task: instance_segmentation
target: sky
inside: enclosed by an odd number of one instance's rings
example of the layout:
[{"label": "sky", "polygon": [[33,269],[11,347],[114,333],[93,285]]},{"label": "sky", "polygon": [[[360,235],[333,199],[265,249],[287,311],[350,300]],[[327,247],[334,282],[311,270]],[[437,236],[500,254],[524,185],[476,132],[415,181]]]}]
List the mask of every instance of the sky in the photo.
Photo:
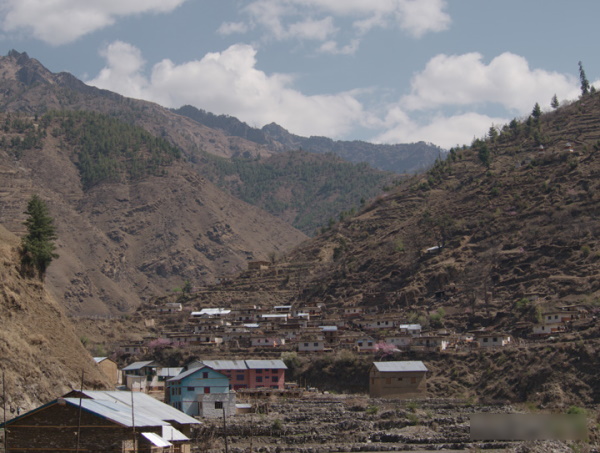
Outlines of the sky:
[{"label": "sky", "polygon": [[599,1],[593,0],[105,0],[0,0],[0,39],[5,55],[12,49],[29,54],[53,72],[68,71],[86,83],[171,108],[188,104],[213,113],[233,116],[256,128],[274,122],[295,134],[384,143],[430,142],[446,149],[484,136],[491,126],[500,127],[514,119],[529,116],[536,102],[547,111],[555,94],[561,103],[576,99],[580,93],[579,60],[589,81],[600,89],[600,60],[597,56]]}]

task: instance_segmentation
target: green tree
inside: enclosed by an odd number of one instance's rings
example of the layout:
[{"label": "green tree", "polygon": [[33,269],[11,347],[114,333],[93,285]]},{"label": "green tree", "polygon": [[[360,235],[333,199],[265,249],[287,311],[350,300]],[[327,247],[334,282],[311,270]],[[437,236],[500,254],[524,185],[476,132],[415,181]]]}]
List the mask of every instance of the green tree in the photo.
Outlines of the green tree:
[{"label": "green tree", "polygon": [[579,66],[579,73],[581,85],[581,91],[582,95],[586,95],[589,94],[590,90],[590,85],[585,73],[581,60],[578,64]]},{"label": "green tree", "polygon": [[54,253],[55,247],[54,241],[57,237],[53,220],[49,213],[46,203],[34,194],[29,201],[25,213],[28,216],[24,223],[27,228],[27,235],[22,239],[21,246],[21,266],[23,275],[34,276],[36,272],[41,281],[44,279],[46,271],[52,260],[58,258],[58,254]]},{"label": "green tree", "polygon": [[559,107],[559,102],[556,94],[555,93],[551,100],[551,106],[554,110],[555,109]]},{"label": "green tree", "polygon": [[539,103],[536,102],[536,103],[532,111],[532,115],[535,120],[539,120],[539,117],[540,119],[542,113],[541,110]]}]

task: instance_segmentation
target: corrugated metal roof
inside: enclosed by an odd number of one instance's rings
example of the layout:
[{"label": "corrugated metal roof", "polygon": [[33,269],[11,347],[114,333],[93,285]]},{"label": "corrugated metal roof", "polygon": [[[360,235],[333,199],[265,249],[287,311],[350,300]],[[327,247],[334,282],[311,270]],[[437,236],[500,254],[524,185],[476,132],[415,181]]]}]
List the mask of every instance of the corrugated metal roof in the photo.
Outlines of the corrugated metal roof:
[{"label": "corrugated metal roof", "polygon": [[391,362],[374,362],[373,365],[381,372],[427,372],[428,370],[422,361],[393,361]]},{"label": "corrugated metal roof", "polygon": [[336,326],[319,326],[319,329],[324,332],[329,332],[338,331],[338,327]]},{"label": "corrugated metal roof", "polygon": [[248,368],[244,360],[203,360],[204,365],[217,370],[244,370]]},{"label": "corrugated metal roof", "polygon": [[95,357],[93,358],[96,363],[99,363],[108,358],[106,357]]},{"label": "corrugated metal roof", "polygon": [[157,375],[160,377],[172,377],[177,376],[182,372],[183,368],[184,367],[165,367],[167,368],[163,368],[159,369]]},{"label": "corrugated metal roof", "polygon": [[160,436],[157,434],[149,432],[141,432],[142,436],[149,440],[154,446],[161,448],[169,447],[173,445],[172,444],[164,439]]},{"label": "corrugated metal roof", "polygon": [[166,440],[172,442],[183,441],[187,441],[190,439],[172,426],[162,426],[162,438]]},{"label": "corrugated metal roof", "polygon": [[[205,365],[206,366],[200,367],[198,367],[190,369],[170,379],[167,380],[170,382],[174,382],[179,381],[193,374],[206,368],[212,369],[212,368]],[[217,371],[213,370],[214,372],[220,374],[223,378],[227,377],[221,373]]]},{"label": "corrugated metal roof", "polygon": [[[173,421],[182,424],[200,424],[200,422],[184,413],[167,404],[161,402],[146,394],[138,392],[133,392],[134,403],[136,422],[136,426],[138,414],[142,415],[146,414],[152,417],[158,416],[165,422]],[[84,394],[97,401],[110,401],[122,404],[129,408],[130,413],[132,392],[120,391],[83,391]]]},{"label": "corrugated metal roof", "polygon": [[132,414],[131,407],[118,402],[103,400],[71,398],[64,398],[64,402],[79,408],[80,400],[82,409],[119,424],[127,427],[138,426],[136,427],[155,426],[162,426],[165,422],[158,417],[146,413],[135,408],[135,413],[132,420]]},{"label": "corrugated metal roof", "polygon": [[[139,362],[135,362],[123,368],[122,371],[127,371],[138,370],[154,363],[153,361],[143,361]],[[153,365],[156,366],[158,365]]]},{"label": "corrugated metal roof", "polygon": [[249,369],[287,369],[287,367],[282,360],[245,360],[246,363]]}]

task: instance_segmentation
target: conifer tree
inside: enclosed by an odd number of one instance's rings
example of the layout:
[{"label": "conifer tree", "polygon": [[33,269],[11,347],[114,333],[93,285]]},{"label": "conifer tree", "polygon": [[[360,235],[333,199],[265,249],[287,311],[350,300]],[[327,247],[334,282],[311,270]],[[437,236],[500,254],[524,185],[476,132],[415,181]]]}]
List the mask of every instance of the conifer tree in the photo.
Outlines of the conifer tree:
[{"label": "conifer tree", "polygon": [[579,71],[581,86],[581,92],[582,96],[585,95],[589,94],[590,90],[590,85],[585,73],[581,60],[578,64],[579,66]]},{"label": "conifer tree", "polygon": [[22,274],[29,276],[33,276],[37,272],[38,277],[43,281],[47,269],[53,259],[58,258],[58,254],[54,253],[55,247],[54,241],[57,237],[55,227],[47,206],[45,202],[36,195],[33,195],[29,201],[25,212],[28,216],[24,223],[27,228],[27,235],[22,239],[21,248],[21,264]]},{"label": "conifer tree", "polygon": [[551,106],[554,110],[555,109],[559,107],[559,102],[556,94],[555,93],[551,100]]}]

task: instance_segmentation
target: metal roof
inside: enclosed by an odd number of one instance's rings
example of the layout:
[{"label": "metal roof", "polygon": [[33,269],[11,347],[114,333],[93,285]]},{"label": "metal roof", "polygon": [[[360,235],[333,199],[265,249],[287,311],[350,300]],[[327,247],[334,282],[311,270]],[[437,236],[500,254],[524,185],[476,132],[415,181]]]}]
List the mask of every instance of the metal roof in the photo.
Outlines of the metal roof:
[{"label": "metal roof", "polygon": [[427,372],[428,370],[422,361],[393,361],[389,362],[374,362],[373,364],[379,372]]},{"label": "metal roof", "polygon": [[167,380],[170,382],[174,382],[179,381],[193,374],[206,368],[208,368],[217,373],[225,378],[226,378],[226,376],[219,372],[214,370],[210,367],[205,365],[205,366],[198,367],[190,369],[179,374]]},{"label": "metal roof", "polygon": [[149,440],[154,446],[162,448],[168,447],[172,446],[172,444],[164,439],[160,436],[157,434],[149,432],[141,432],[142,436]]},{"label": "metal roof", "polygon": [[246,360],[247,367],[250,369],[287,369],[287,367],[282,360]]},{"label": "metal roof", "polygon": [[166,367],[158,370],[157,375],[160,377],[172,377],[177,376],[183,371],[183,367]]},{"label": "metal roof", "polygon": [[136,422],[136,426],[138,414],[142,415],[146,414],[152,417],[159,416],[163,422],[159,425],[163,425],[167,422],[173,421],[180,424],[200,424],[200,422],[184,413],[167,404],[161,402],[146,394],[139,392],[113,391],[83,391],[84,394],[97,401],[109,401],[126,406],[131,413],[131,400],[133,395]]},{"label": "metal roof", "polygon": [[336,326],[319,326],[319,329],[324,332],[331,332],[338,331],[338,327]]},{"label": "metal roof", "polygon": [[214,369],[215,370],[244,370],[248,368],[244,360],[203,360],[202,362],[204,365]]},{"label": "metal roof", "polygon": [[419,330],[422,328],[420,324],[400,324],[399,327],[400,329],[415,330]]},{"label": "metal roof", "polygon": [[165,422],[158,417],[146,413],[140,410],[136,407],[132,419],[132,412],[131,407],[118,402],[103,400],[99,400],[83,398],[64,398],[63,400],[68,404],[77,407],[81,404],[82,409],[124,426],[129,427],[162,426]]},{"label": "metal roof", "polygon": [[151,361],[142,361],[140,362],[135,362],[123,368],[122,371],[127,371],[138,370],[147,366],[150,366],[157,367],[157,365],[151,365],[155,362]]},{"label": "metal roof", "polygon": [[163,425],[162,428],[162,438],[166,440],[171,442],[176,441],[186,441],[190,440],[189,438],[175,428],[171,426],[167,426]]},{"label": "metal roof", "polygon": [[93,358],[96,363],[99,363],[108,358],[106,357],[95,357]]}]

